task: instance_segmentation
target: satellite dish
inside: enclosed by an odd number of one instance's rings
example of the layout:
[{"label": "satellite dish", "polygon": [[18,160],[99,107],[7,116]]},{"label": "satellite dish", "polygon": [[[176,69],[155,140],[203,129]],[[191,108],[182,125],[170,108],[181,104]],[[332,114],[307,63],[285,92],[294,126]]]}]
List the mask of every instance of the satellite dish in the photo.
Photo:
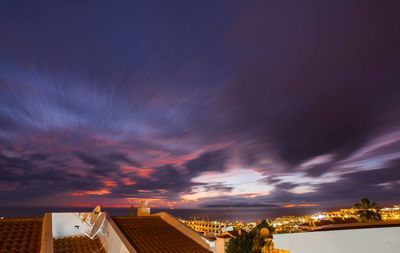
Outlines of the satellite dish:
[{"label": "satellite dish", "polygon": [[91,225],[95,224],[98,218],[101,211],[101,207],[100,206],[96,206],[92,212],[90,218],[90,223],[89,221],[90,225]]},{"label": "satellite dish", "polygon": [[107,213],[103,212],[98,217],[96,221],[92,227],[89,233],[89,234],[79,228],[79,226],[76,226],[77,229],[82,233],[88,237],[93,240],[101,231],[102,235],[107,235],[108,237],[108,233],[104,233],[102,232],[102,228],[106,219],[106,214]]},{"label": "satellite dish", "polygon": [[106,214],[104,211],[103,213],[99,215],[90,232],[89,237],[92,239],[96,238],[95,237],[100,231],[106,219]]}]

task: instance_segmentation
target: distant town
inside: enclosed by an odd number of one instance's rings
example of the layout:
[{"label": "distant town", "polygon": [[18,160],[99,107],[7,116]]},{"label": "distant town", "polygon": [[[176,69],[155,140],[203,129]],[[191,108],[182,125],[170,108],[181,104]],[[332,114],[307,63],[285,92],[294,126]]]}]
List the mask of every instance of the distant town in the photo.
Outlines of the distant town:
[{"label": "distant town", "polygon": [[[278,253],[303,252],[313,252],[322,248],[328,248],[334,252],[344,252],[340,250],[335,251],[336,244],[333,244],[334,238],[346,244],[345,249],[352,248],[359,252],[361,246],[355,242],[366,238],[377,232],[386,234],[388,238],[395,236],[396,232],[400,225],[400,205],[395,205],[392,207],[379,208],[376,202],[364,198],[349,208],[326,212],[319,212],[311,215],[299,216],[284,216],[269,220],[265,219],[261,221],[245,223],[240,221],[230,222],[226,222],[192,219],[190,220],[180,219],[180,221],[201,234],[210,240],[215,242],[215,253],[241,253],[245,252]],[[325,232],[323,233],[309,233],[307,232]],[[343,230],[338,233],[334,230]],[[315,243],[310,244],[311,240]]]},{"label": "distant town", "polygon": [[[275,228],[275,233],[291,233],[302,232],[325,229],[326,228],[331,228],[335,225],[352,224],[360,223],[362,221],[357,213],[359,209],[353,207],[353,208],[342,209],[328,212],[321,212],[310,215],[300,216],[282,216],[268,222]],[[189,219],[180,219],[180,221],[198,232],[203,234],[208,237],[214,237],[222,235],[224,232],[238,230],[242,229],[246,231],[249,231],[256,227],[259,222],[256,221],[247,223],[239,221],[226,222],[205,220]],[[379,209],[380,216],[382,221],[391,221],[400,220],[400,205],[395,205],[392,207],[386,207]]]}]

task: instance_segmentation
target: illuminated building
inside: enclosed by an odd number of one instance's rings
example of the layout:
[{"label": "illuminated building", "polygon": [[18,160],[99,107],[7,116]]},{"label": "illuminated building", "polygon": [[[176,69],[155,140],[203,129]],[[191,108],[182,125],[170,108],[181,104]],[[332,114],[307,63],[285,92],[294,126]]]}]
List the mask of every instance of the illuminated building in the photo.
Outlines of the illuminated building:
[{"label": "illuminated building", "polygon": [[225,230],[228,227],[227,224],[221,222],[213,221],[190,220],[189,221],[183,220],[182,220],[185,224],[196,231],[201,233],[208,237],[215,237],[221,235]]}]

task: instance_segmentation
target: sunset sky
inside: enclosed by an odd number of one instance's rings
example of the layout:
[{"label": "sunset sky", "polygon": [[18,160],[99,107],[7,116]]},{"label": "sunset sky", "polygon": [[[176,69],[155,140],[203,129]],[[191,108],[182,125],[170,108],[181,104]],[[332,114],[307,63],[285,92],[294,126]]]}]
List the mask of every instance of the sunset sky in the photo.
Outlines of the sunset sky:
[{"label": "sunset sky", "polygon": [[153,206],[182,208],[197,207],[247,207],[348,206],[364,196],[387,205],[400,204],[400,1],[59,1],[15,1],[0,1],[0,206],[81,206],[97,204],[108,206],[126,206],[143,198],[150,199]]}]

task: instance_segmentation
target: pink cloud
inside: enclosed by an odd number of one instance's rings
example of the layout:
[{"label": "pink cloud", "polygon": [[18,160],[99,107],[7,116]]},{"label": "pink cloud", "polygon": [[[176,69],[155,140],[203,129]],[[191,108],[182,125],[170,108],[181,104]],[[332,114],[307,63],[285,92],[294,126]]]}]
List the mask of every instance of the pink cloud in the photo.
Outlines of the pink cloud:
[{"label": "pink cloud", "polygon": [[140,168],[142,169],[137,169],[136,173],[137,173],[138,176],[142,177],[147,178],[151,176],[153,174],[154,170],[150,168]]},{"label": "pink cloud", "polygon": [[118,183],[117,185],[117,182],[109,179],[106,179],[101,182],[103,183],[105,187],[109,187],[113,188],[117,187]]},{"label": "pink cloud", "polygon": [[122,166],[121,168],[121,172],[124,174],[133,173],[131,172],[136,172],[138,168],[137,168],[133,166]]},{"label": "pink cloud", "polygon": [[124,184],[128,186],[135,185],[136,183],[136,181],[132,180],[129,178],[123,178],[122,180]]},{"label": "pink cloud", "polygon": [[0,183],[0,191],[12,191],[17,189],[20,184],[18,183]]}]

